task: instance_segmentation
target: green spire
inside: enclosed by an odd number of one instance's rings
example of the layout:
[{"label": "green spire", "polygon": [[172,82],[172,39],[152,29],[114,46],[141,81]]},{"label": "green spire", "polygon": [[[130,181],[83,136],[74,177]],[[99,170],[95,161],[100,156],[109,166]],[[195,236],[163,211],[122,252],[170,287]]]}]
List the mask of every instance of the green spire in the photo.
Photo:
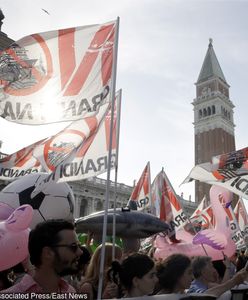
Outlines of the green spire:
[{"label": "green spire", "polygon": [[208,79],[210,79],[212,77],[218,77],[226,83],[226,80],[214,51],[212,43],[213,42],[211,38],[210,37],[209,42],[208,49],[200,72],[197,82],[198,83],[205,81]]}]

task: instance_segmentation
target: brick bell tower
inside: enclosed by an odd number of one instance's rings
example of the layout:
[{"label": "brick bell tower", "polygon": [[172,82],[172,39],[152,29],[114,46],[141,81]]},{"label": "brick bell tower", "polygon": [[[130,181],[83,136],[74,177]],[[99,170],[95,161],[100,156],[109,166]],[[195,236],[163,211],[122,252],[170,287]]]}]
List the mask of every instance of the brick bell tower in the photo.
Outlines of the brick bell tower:
[{"label": "brick bell tower", "polygon": [[[229,97],[229,86],[224,76],[214,51],[212,43],[212,39],[209,39],[208,49],[196,84],[196,97],[193,101],[194,111],[194,123],[195,145],[195,164],[198,164],[206,162],[211,162],[213,156],[229,152],[235,150],[235,145],[233,111],[234,106]],[[195,200],[198,204],[206,194],[208,202],[210,185],[197,181],[195,182]]]}]

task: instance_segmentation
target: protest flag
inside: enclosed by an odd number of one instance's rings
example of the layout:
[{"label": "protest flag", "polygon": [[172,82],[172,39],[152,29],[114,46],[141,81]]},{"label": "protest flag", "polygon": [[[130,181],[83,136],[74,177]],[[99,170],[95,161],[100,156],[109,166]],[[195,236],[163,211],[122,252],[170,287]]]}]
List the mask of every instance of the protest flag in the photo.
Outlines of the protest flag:
[{"label": "protest flag", "polygon": [[192,169],[187,177],[183,182],[184,184],[193,180],[198,180],[206,183],[220,186],[227,189],[240,196],[248,200],[248,147],[243,149],[220,155],[212,158],[212,162],[208,162],[197,165]]},{"label": "protest flag", "polygon": [[150,194],[151,196],[151,189],[150,191],[151,186],[150,175],[150,162],[148,162],[141,175],[138,181],[133,190],[127,205],[131,208],[133,207],[138,210],[141,211],[148,211],[151,207],[151,199]]},{"label": "protest flag", "polygon": [[116,20],[103,24],[84,26],[33,34],[22,38],[14,43],[8,48],[0,52],[0,115],[7,120],[14,122],[33,125],[75,120],[96,114],[101,104],[110,101],[110,89],[113,78],[112,65],[117,63],[113,58],[116,36]]}]

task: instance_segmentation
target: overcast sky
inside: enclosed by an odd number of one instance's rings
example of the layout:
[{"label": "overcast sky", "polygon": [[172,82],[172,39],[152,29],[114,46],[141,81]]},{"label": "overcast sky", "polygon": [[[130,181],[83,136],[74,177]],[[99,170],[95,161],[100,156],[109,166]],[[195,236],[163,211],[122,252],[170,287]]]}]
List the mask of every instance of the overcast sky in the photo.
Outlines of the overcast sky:
[{"label": "overcast sky", "polygon": [[[230,97],[235,106],[234,113],[236,148],[239,149],[247,146],[247,118],[248,46],[248,1],[228,0],[211,1],[141,0],[104,0],[21,0],[1,0],[1,7],[5,17],[2,29],[10,38],[17,40],[26,35],[56,29],[106,22],[120,17],[119,47],[117,73],[117,89],[123,88],[118,181],[130,185],[140,176],[147,162],[150,161],[152,180],[163,166],[177,193],[183,192],[186,200],[191,193],[194,199],[194,184],[189,184],[179,186],[194,165],[194,135],[192,102],[195,97],[195,86],[207,49],[210,37],[213,38],[213,46],[225,77],[230,86]],[[43,126],[28,127],[12,124],[0,119],[0,138],[3,142],[2,152],[11,153],[48,135]],[[50,13],[45,13],[42,8]]]}]

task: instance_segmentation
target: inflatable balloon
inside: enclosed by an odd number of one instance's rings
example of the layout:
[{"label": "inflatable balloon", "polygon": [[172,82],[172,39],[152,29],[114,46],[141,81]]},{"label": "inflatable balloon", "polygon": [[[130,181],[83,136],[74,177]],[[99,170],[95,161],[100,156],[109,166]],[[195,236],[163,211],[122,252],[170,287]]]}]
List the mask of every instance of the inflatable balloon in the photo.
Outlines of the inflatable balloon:
[{"label": "inflatable balloon", "polygon": [[206,244],[218,250],[224,250],[227,246],[228,240],[228,236],[231,236],[230,222],[228,217],[226,213],[223,208],[226,207],[226,204],[229,203],[233,194],[224,188],[217,186],[213,185],[210,189],[210,199],[212,206],[213,213],[215,214],[215,229],[208,229],[200,231],[193,239],[193,244]]},{"label": "inflatable balloon", "polygon": [[18,208],[10,215],[8,219],[0,222],[0,271],[5,270],[16,265],[24,260],[28,255],[28,246],[29,226],[32,220],[33,214],[33,208],[29,205],[23,205]]},{"label": "inflatable balloon", "polygon": [[[133,211],[129,209],[123,208],[118,208],[115,213],[116,223],[116,236],[124,238],[145,238],[159,232],[169,231],[169,225],[156,217],[150,214],[145,213],[138,211]],[[89,232],[102,235],[102,231],[104,219],[104,211],[100,211],[92,214],[85,217],[80,218],[75,221],[76,227],[77,232]],[[107,218],[107,235],[112,235],[113,229],[114,210],[109,208]]]},{"label": "inflatable balloon", "polygon": [[220,186],[213,185],[210,189],[209,193],[210,195],[210,199],[216,199],[218,198],[222,204],[226,207],[228,207],[230,204],[233,198],[233,193],[225,188]]},{"label": "inflatable balloon", "polygon": [[[31,194],[35,187],[36,182],[42,179],[42,178],[46,178],[47,174],[43,173],[37,173],[25,176],[12,182],[3,189],[0,193],[0,203],[6,204],[13,210],[20,206],[20,205],[27,204],[31,205],[34,210],[34,214],[32,222],[30,226],[32,229],[38,223],[48,219],[57,219],[61,218],[71,220],[73,220],[74,204],[75,201],[73,193],[70,187],[67,183],[58,183],[51,181],[51,183],[45,188],[44,192],[39,192],[36,196],[32,198]],[[0,206],[0,216],[5,213],[7,209]]]},{"label": "inflatable balloon", "polygon": [[216,186],[212,186],[210,190],[210,200],[216,222],[215,228],[202,230],[195,235],[191,234],[184,229],[179,229],[176,233],[176,238],[181,242],[176,244],[171,243],[166,237],[158,236],[155,241],[155,247],[157,247],[155,254],[155,258],[161,258],[163,259],[174,253],[183,253],[189,256],[209,255],[214,260],[219,260],[223,259],[223,254],[230,258],[234,254],[236,247],[231,237],[231,230],[229,220],[224,208],[220,201],[224,202],[231,199],[231,194],[225,189]]},{"label": "inflatable balloon", "polygon": [[1,202],[0,203],[0,221],[2,220],[6,220],[11,214],[14,210],[14,209],[5,203]]}]

